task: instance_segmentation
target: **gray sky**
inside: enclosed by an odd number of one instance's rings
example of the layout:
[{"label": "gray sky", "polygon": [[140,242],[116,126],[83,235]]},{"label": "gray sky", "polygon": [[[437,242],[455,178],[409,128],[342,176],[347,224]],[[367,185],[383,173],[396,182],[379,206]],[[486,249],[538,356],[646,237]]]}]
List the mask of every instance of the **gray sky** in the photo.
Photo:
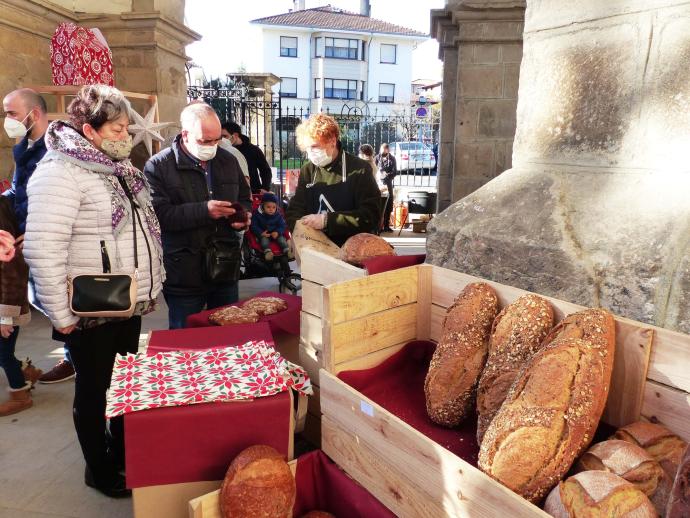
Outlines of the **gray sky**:
[{"label": "gray sky", "polygon": [[[258,18],[287,12],[293,5],[292,0],[187,0],[185,12],[186,24],[193,30],[202,34],[203,39],[187,47],[187,52],[194,62],[202,66],[207,76],[223,76],[228,72],[236,71],[241,64],[245,65],[248,72],[259,72],[259,46],[251,43],[259,37],[259,29],[248,21]],[[428,34],[430,30],[430,9],[443,8],[445,0],[371,0],[372,17],[414,29]],[[438,59],[438,43],[432,39],[417,47],[413,54],[413,79],[422,78],[441,79],[441,63]],[[306,9],[329,4],[354,12],[359,12],[360,0],[306,0]]]}]

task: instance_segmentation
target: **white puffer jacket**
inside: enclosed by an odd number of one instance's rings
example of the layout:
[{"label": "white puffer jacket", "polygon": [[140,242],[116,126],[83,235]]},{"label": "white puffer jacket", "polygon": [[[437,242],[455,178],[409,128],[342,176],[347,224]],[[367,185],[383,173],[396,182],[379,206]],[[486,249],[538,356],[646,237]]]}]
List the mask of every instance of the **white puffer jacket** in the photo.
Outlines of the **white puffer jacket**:
[{"label": "white puffer jacket", "polygon": [[[64,160],[58,153],[49,151],[37,167],[28,184],[29,201],[24,250],[24,255],[36,287],[37,296],[55,328],[60,329],[77,323],[79,318],[70,311],[67,290],[67,278],[82,274],[97,274],[102,272],[100,241],[105,240],[113,273],[134,273],[133,229],[131,219],[117,238],[113,235],[110,192],[99,174]],[[144,228],[137,223],[138,263],[138,302],[155,299],[161,290],[162,280],[161,259],[141,211],[137,208]]]}]

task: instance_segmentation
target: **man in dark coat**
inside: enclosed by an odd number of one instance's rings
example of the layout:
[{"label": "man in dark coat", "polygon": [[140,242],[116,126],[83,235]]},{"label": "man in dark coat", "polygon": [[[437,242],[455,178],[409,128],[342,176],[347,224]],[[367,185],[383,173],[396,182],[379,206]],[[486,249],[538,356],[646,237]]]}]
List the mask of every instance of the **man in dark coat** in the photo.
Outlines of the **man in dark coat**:
[{"label": "man in dark coat", "polygon": [[272,170],[266,159],[264,154],[259,147],[251,143],[248,137],[241,132],[241,127],[235,123],[223,123],[222,130],[223,137],[229,139],[233,146],[239,150],[245,157],[248,165],[252,192],[257,194],[262,193],[271,189],[272,177]]},{"label": "man in dark coat", "polygon": [[380,146],[380,153],[375,157],[375,161],[378,167],[381,181],[386,185],[389,195],[384,210],[383,227],[382,232],[392,232],[390,225],[390,216],[392,212],[393,206],[394,190],[393,181],[397,173],[397,166],[395,157],[390,152],[389,144],[385,143]]},{"label": "man in dark coat", "polygon": [[246,209],[251,209],[251,194],[237,160],[227,151],[217,146],[221,138],[221,124],[212,107],[202,103],[188,105],[181,114],[182,130],[171,146],[151,158],[143,169],[151,186],[154,207],[161,226],[166,278],[163,291],[169,310],[169,327],[173,329],[185,327],[187,316],[201,311],[231,304],[238,299],[238,281],[220,282],[210,280],[206,265],[207,252],[211,244],[219,242],[228,243],[239,250],[240,238],[238,231],[246,228],[250,221],[232,223],[227,219],[237,212],[231,206],[232,202],[238,202]]}]

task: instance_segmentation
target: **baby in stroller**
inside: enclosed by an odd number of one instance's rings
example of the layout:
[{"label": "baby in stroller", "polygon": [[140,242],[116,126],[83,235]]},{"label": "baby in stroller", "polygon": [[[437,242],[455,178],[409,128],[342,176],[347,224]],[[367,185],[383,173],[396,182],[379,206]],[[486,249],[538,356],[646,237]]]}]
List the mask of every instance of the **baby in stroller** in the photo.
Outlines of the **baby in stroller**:
[{"label": "baby in stroller", "polygon": [[262,196],[260,205],[252,212],[251,231],[258,240],[264,255],[264,259],[268,262],[273,260],[273,253],[271,250],[271,242],[275,241],[284,255],[292,260],[289,242],[284,235],[286,228],[286,222],[278,208],[278,200],[274,193],[266,192]]}]

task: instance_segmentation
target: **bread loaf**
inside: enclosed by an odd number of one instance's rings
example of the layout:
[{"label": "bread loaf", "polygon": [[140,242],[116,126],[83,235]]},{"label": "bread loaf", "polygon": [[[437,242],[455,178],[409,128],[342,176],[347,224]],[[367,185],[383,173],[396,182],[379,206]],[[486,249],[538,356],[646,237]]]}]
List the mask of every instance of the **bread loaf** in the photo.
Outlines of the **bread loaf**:
[{"label": "bread loaf", "polygon": [[360,233],[351,237],[343,244],[340,254],[342,260],[355,265],[362,265],[364,261],[375,257],[396,255],[394,249],[385,239],[375,235],[366,233]]},{"label": "bread loaf", "polygon": [[277,297],[256,297],[247,301],[242,305],[242,309],[248,310],[256,313],[261,316],[270,315],[286,310],[289,307],[286,301]]},{"label": "bread loaf", "polygon": [[658,463],[642,448],[632,443],[620,440],[608,440],[594,445],[580,457],[575,467],[578,471],[595,470],[608,471],[621,477],[634,485],[648,496],[658,513],[663,516],[671,488],[671,480]]},{"label": "bread loaf", "polygon": [[425,391],[427,412],[432,421],[438,424],[450,427],[458,425],[466,416],[473,406],[478,380],[486,361],[488,340],[492,323],[498,311],[498,301],[495,291],[486,283],[474,283],[466,286],[447,311],[442,326],[441,338],[433,355],[425,381]]},{"label": "bread loaf", "polygon": [[548,497],[544,507],[544,511],[557,518],[656,518],[657,513],[646,495],[636,487],[622,478],[606,471],[585,471],[571,477],[554,488]]},{"label": "bread loaf", "polygon": [[683,440],[662,425],[640,421],[631,424],[619,429],[612,437],[613,438],[627,441],[638,445],[645,449],[661,466],[671,479],[675,477],[680,461],[682,455],[687,445]]},{"label": "bread loaf", "polygon": [[260,317],[258,313],[248,308],[242,308],[235,306],[227,306],[216,311],[209,315],[209,322],[218,325],[222,326],[247,323],[254,323],[258,321]]},{"label": "bread loaf", "polygon": [[567,472],[574,461],[591,441],[604,408],[611,376],[614,348],[613,342],[596,345],[591,342],[579,339],[568,338],[555,341],[535,354],[518,376],[502,406],[487,430],[479,451],[479,467],[489,475],[532,502],[538,502]]},{"label": "bread loaf", "polygon": [[690,447],[687,447],[683,455],[673,484],[671,495],[668,504],[666,518],[687,518],[690,514]]},{"label": "bread loaf", "polygon": [[477,438],[480,443],[491,421],[503,402],[516,376],[527,360],[540,348],[543,341],[553,325],[553,311],[551,305],[544,299],[536,295],[529,294],[521,297],[501,311],[493,323],[486,364],[480,379],[477,391],[477,403],[478,421]]},{"label": "bread loaf", "polygon": [[286,518],[291,517],[296,495],[295,481],[288,465],[280,454],[271,446],[257,445],[243,450],[232,462],[227,472],[221,488],[220,502],[223,518]]}]

